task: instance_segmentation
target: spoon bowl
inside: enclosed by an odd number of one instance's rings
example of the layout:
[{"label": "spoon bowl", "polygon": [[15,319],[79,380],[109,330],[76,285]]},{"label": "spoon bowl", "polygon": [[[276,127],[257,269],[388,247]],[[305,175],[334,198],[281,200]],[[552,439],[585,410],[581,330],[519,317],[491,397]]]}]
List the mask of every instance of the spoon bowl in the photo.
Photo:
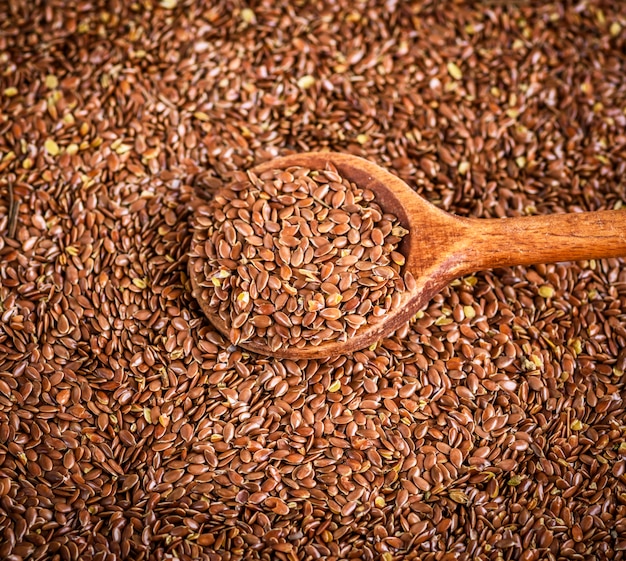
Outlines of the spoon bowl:
[{"label": "spoon bowl", "polygon": [[[438,293],[454,279],[480,270],[510,266],[626,256],[626,211],[602,211],[497,219],[476,219],[459,217],[443,211],[420,196],[403,181],[378,165],[362,158],[342,153],[313,152],[280,157],[257,166],[252,171],[258,175],[269,170],[299,166],[311,169],[324,169],[330,162],[341,176],[360,187],[374,192],[377,202],[384,211],[397,216],[401,225],[409,232],[403,239],[398,249],[406,258],[402,274],[410,273],[406,290],[401,293],[398,305],[383,317],[372,318],[352,337],[343,342],[331,341],[301,347],[284,347],[275,351],[255,341],[241,342],[241,347],[260,354],[293,359],[313,359],[354,352],[367,347],[388,335],[406,323]],[[228,338],[229,328],[208,302],[198,299],[201,308],[213,325]],[[194,295],[198,295],[201,276],[190,259],[190,276]]]}]

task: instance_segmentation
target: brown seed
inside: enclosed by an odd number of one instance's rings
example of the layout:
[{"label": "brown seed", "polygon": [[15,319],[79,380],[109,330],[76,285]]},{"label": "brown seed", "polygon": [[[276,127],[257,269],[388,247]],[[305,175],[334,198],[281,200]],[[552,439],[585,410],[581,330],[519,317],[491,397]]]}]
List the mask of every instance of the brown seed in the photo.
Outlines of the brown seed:
[{"label": "brown seed", "polygon": [[[388,257],[401,237],[394,237],[394,243],[385,243],[394,231],[395,217],[382,214],[371,196],[363,197],[362,192],[333,169],[318,171],[293,168],[265,172],[259,179],[251,173],[240,177],[210,205],[203,208],[195,224],[194,247],[189,269],[198,294],[205,292],[201,299],[202,308],[216,310],[229,326],[231,343],[241,343],[252,339],[263,342],[275,350],[283,346],[287,339],[293,345],[339,338],[352,334],[368,321],[367,313],[381,315],[399,300],[393,294],[401,286],[393,281],[399,279],[400,265]],[[275,246],[277,261],[265,265],[265,259],[249,262],[264,243],[269,248]],[[378,249],[368,255],[369,261],[361,260],[366,248],[358,244],[364,236],[371,237]],[[273,215],[265,203],[266,196],[284,223],[268,220]],[[299,207],[294,192],[307,196],[306,212]],[[266,216],[250,214],[248,207],[268,209]],[[360,294],[369,294],[367,309],[359,307]],[[243,250],[234,257],[232,250],[239,242]],[[358,232],[355,236],[344,235],[351,231]],[[357,308],[358,314],[345,314]]]},{"label": "brown seed", "polygon": [[[388,559],[413,558],[618,559],[624,547],[624,404],[626,272],[620,258],[483,271],[451,283],[395,334],[356,354],[300,362],[265,358],[232,346],[205,321],[190,289],[187,264],[197,251],[196,267],[219,260],[220,274],[204,289],[216,308],[245,290],[235,314],[249,313],[237,337],[264,337],[285,345],[344,336],[386,310],[415,279],[401,272],[404,260],[392,218],[377,210],[375,194],[343,185],[341,170],[282,170],[260,180],[240,171],[283,153],[332,149],[361,155],[388,168],[438,206],[465,217],[494,218],[624,207],[624,3],[573,3],[475,6],[469,3],[430,2],[415,14],[400,2],[394,11],[373,2],[360,11],[349,2],[303,3],[297,12],[282,2],[228,10],[220,3],[157,1],[148,14],[132,2],[78,3],[75,11],[57,3],[14,1],[1,38],[0,137],[0,509],[3,513],[0,559],[143,558],[148,544],[158,558]],[[226,222],[220,239],[206,243],[215,220]],[[251,184],[268,196],[239,197]],[[319,311],[339,309],[342,317],[326,320]],[[289,327],[272,320],[277,310],[289,318]],[[234,196],[215,195],[225,185]],[[207,238],[191,246],[200,229]]]}]

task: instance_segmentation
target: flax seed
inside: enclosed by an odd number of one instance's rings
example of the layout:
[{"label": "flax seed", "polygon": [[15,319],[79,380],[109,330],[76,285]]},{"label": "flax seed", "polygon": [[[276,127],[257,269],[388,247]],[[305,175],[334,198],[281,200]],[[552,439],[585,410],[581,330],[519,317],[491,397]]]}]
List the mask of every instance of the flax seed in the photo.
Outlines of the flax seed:
[{"label": "flax seed", "polygon": [[[380,316],[389,311],[389,302],[399,302],[392,297],[404,289],[399,264],[390,257],[402,237],[389,235],[397,230],[397,217],[383,213],[373,200],[373,195],[340,176],[334,168],[311,170],[295,168],[265,172],[259,177],[250,172],[218,194],[212,203],[199,209],[200,220],[195,223],[194,238],[189,266],[191,276],[197,281],[196,296],[225,321],[233,343],[262,342],[276,351],[285,345],[316,344],[329,340],[345,340],[367,323],[369,310]],[[272,275],[277,263],[271,261],[269,271],[264,259],[258,257],[257,247],[266,241],[275,253],[279,268],[279,276]],[[369,255],[370,262],[362,257],[367,239],[381,250]],[[276,311],[266,320],[261,312],[270,303],[278,310],[284,307],[286,312]],[[315,239],[323,241],[306,261],[303,268],[306,252]],[[357,243],[350,243],[344,234],[354,228],[358,230]],[[339,208],[345,200],[347,192],[351,201],[349,213]],[[243,248],[238,258],[233,257],[231,248],[239,244]],[[348,298],[344,298],[354,285],[361,286]],[[249,209],[254,209],[260,216],[254,222]],[[279,231],[265,224],[279,224]],[[359,307],[359,300],[367,305],[367,309]],[[357,306],[358,314],[349,314]]]},{"label": "flax seed", "polygon": [[[243,171],[282,154],[331,149],[363,156],[388,169],[437,206],[462,216],[492,218],[625,207],[625,121],[624,3],[430,2],[417,9],[407,3],[299,2],[297,12],[284,3],[255,2],[253,7],[161,0],[150,5],[130,2],[15,2],[0,16],[0,559],[344,559],[620,559],[626,544],[624,405],[626,275],[622,258],[485,271],[454,281],[396,333],[357,354],[306,361],[272,360],[243,351],[211,328],[191,293],[188,264],[195,227],[207,230],[215,221],[195,209],[213,204],[220,189],[251,180]],[[273,326],[277,344],[304,336],[339,337],[373,318],[416,279],[402,273],[405,255],[388,247],[390,222],[367,195],[362,202],[333,169],[306,178],[304,171],[281,170],[253,202],[234,197],[215,208],[215,216],[230,224],[217,244],[192,247],[201,259],[222,259],[257,308],[242,319],[241,337],[262,336]],[[317,287],[315,298],[300,302],[301,284]],[[230,292],[215,285],[216,298],[227,303]],[[307,196],[295,184],[304,182],[311,187]]]}]

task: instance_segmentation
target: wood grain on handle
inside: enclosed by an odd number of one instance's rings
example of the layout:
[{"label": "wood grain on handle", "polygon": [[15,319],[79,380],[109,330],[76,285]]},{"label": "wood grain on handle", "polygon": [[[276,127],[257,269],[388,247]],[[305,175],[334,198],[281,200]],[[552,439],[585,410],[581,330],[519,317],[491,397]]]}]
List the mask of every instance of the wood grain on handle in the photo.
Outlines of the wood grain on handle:
[{"label": "wood grain on handle", "polygon": [[518,265],[528,265],[626,256],[626,211],[621,210],[578,213],[554,214],[529,217],[498,219],[462,219],[468,240],[464,256],[468,268],[473,270],[494,268]]}]

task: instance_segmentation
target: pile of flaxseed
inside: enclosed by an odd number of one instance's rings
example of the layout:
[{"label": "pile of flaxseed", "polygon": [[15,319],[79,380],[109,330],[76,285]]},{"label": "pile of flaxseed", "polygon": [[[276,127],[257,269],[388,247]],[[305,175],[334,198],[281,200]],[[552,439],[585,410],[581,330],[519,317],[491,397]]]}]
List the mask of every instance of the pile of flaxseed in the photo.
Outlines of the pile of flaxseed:
[{"label": "pile of flaxseed", "polygon": [[197,287],[192,293],[209,314],[214,314],[225,322],[230,342],[234,344],[249,342],[257,343],[274,352],[280,349],[313,347],[329,341],[346,342],[364,326],[371,325],[399,307],[401,294],[406,288],[401,269],[406,257],[398,250],[398,244],[408,232],[393,214],[386,213],[377,203],[373,191],[359,187],[339,174],[334,166],[327,164],[325,169],[318,170],[295,166],[285,169],[271,169],[259,175],[240,172],[240,177],[216,194],[208,205],[197,207],[192,218],[194,232],[190,252],[190,274]]},{"label": "pile of flaxseed", "polygon": [[188,265],[193,229],[189,219],[198,192],[211,204],[211,195],[242,172],[281,154],[328,149],[366,157],[396,174],[437,206],[463,216],[496,217],[621,208],[626,204],[626,4],[619,2],[525,2],[270,1],[112,0],[3,0],[0,4],[0,560],[314,560],[535,561],[624,559],[626,548],[626,269],[621,259],[511,268],[477,274],[454,282],[396,334],[354,355],[295,361],[255,356],[215,333],[191,293]]}]

